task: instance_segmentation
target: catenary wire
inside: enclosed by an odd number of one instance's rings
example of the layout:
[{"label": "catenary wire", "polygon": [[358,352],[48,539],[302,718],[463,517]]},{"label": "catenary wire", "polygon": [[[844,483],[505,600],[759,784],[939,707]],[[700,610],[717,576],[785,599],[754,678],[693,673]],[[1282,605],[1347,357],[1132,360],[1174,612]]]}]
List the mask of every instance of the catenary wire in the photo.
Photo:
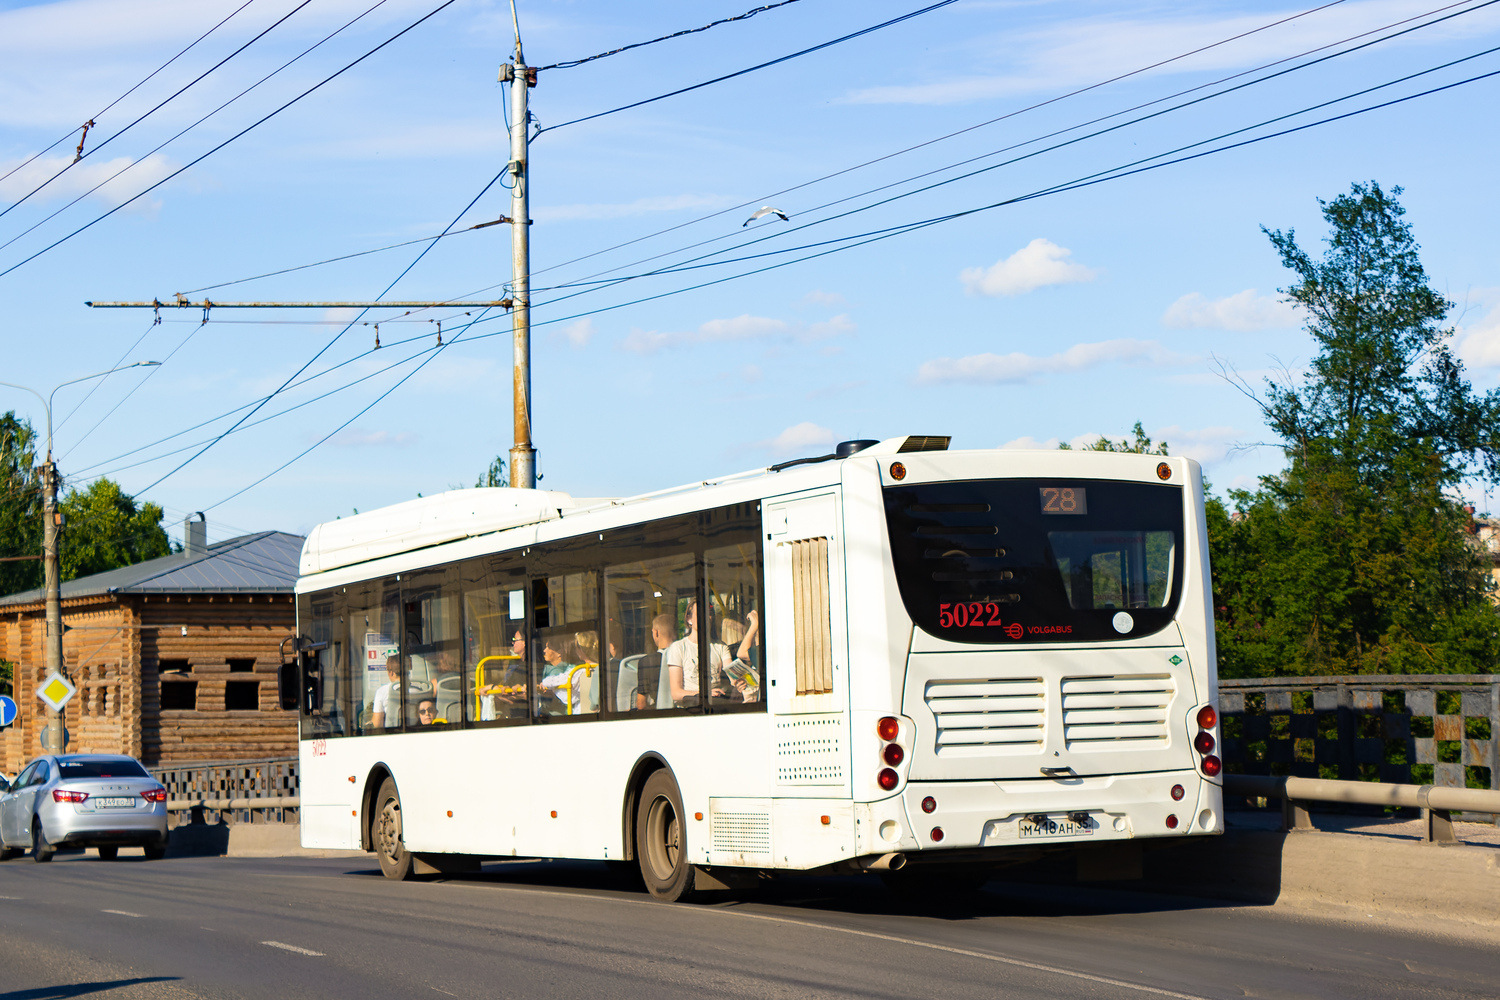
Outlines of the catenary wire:
[{"label": "catenary wire", "polygon": [[126,358],[143,342],[145,338],[160,321],[157,317],[153,320],[136,340],[117,360],[107,374],[93,383],[83,397],[56,426],[56,430],[61,430],[76,412],[83,406],[99,387],[110,379],[124,363]]},{"label": "catenary wire", "polygon": [[6,276],[33,260],[68,241],[146,195],[240,138],[366,60],[450,6],[458,0],[445,0],[442,4],[365,53],[280,106],[127,200],[49,245],[0,272],[0,277]]},{"label": "catenary wire", "polygon": [[[1279,19],[1159,61],[1071,91],[985,121],[904,148],[771,193],[752,200],[647,234],[585,255],[537,269],[532,272],[533,276],[570,265],[684,228],[707,221],[815,184],[882,162],[1008,119],[1067,99],[1190,57],[1286,23],[1342,4],[1346,0],[1331,0],[1329,2]],[[419,243],[420,239],[394,245],[331,258],[309,264],[189,290],[182,293],[186,295],[276,275],[337,262],[364,255],[380,252],[384,250]],[[1262,69],[1330,47],[1363,36],[1356,35],[1349,38],[1310,50],[1297,56],[1291,56],[1205,84],[1158,100],[1165,100],[1235,78]],[[606,274],[624,267],[633,267],[672,253],[695,248],[726,237],[720,236],[673,251],[669,251],[611,269],[601,273]],[[1436,10],[1440,11],[1471,2],[1471,0],[1463,0]],[[540,291],[563,286],[534,286],[533,291]],[[507,115],[507,131],[509,128],[507,102],[502,102],[502,109]],[[1141,105],[1116,114],[1123,114],[1149,105]],[[479,291],[485,291],[501,286],[493,285]],[[253,323],[263,323],[268,321],[243,321]],[[1072,127],[1085,127],[1092,122]],[[817,207],[805,211],[818,211]],[[1406,23],[1398,20],[1395,24]],[[1412,20],[1424,14],[1408,19]],[[423,239],[436,239],[432,237]]]},{"label": "catenary wire", "polygon": [[[231,427],[206,445],[199,451],[146,488],[151,489],[189,464],[194,461],[225,436],[232,432],[301,374],[326,352],[360,319],[369,312],[370,308],[365,308],[327,344],[274,392]],[[505,167],[491,179],[457,215],[445,230],[443,235],[447,234],[458,222],[501,178],[509,169]],[[426,246],[409,265],[376,297],[374,302],[384,297],[398,283],[428,254],[436,243]],[[443,7],[450,5],[455,0],[447,0]]]},{"label": "catenary wire", "polygon": [[[224,65],[290,18],[309,4],[312,0],[303,0],[299,5],[173,93],[95,146],[86,153],[80,152],[76,158],[64,165],[62,169],[0,211],[2,217],[50,185],[83,160],[98,153],[116,139],[124,135],[137,125]],[[64,208],[74,205],[80,199],[76,198]],[[97,191],[106,181],[87,192]],[[119,176],[123,170],[113,175],[109,180]],[[55,211],[48,219],[56,216]],[[0,245],[0,249],[10,244]]]},{"label": "catenary wire", "polygon": [[[1336,45],[1342,45],[1377,31],[1383,31],[1417,18],[1410,18],[1380,28],[1308,50],[1297,55],[1278,60],[1204,84],[1114,113],[1098,117],[1087,122],[1077,124],[1020,142],[986,153],[892,182],[800,211],[797,215],[803,215],[823,210],[859,198],[954,169],[984,159],[1007,152],[1095,124],[1170,100],[1210,87],[1218,85],[1264,69],[1276,66],[1294,59],[1298,59]],[[1336,57],[1349,54],[1410,32],[1431,26],[1445,20],[1475,11],[1491,5],[1498,0],[1488,0],[1466,10],[1456,12],[1426,23],[1402,30],[1393,34],[1314,60],[1206,96],[1146,116],[1061,143],[996,165],[996,167],[1008,165],[1038,154],[1046,152],[1112,131],[1216,97],[1225,95],[1252,85],[1279,77],[1287,73],[1310,67]],[[727,234],[721,234],[678,249],[665,251],[631,263],[623,264],[566,284],[538,287],[536,291],[541,291],[575,286],[590,283],[595,279],[627,267],[632,267],[678,253],[684,252],[727,239],[735,238],[741,234],[732,232]],[[766,235],[739,244],[741,247],[787,236],[807,226],[843,217],[848,212],[811,223],[802,224],[789,228],[776,227],[774,231]],[[1426,17],[1464,4],[1452,4],[1417,16]],[[976,171],[969,174],[961,175],[943,183],[964,179],[982,171]],[[604,285],[613,284],[619,279],[609,279],[598,283]],[[622,244],[610,249],[616,249],[629,244]],[[918,192],[930,189],[930,187],[918,189]],[[874,203],[878,205],[887,203],[883,201]],[[587,258],[575,258],[575,262]],[[651,271],[646,274],[654,274],[658,271]]]},{"label": "catenary wire", "polygon": [[[101,117],[116,105],[164,70],[251,4],[256,0],[246,0],[241,5],[133,86],[88,119],[91,123]],[[81,129],[75,128],[37,153],[23,161],[0,176],[0,182],[68,140]]]},{"label": "catenary wire", "polygon": [[[4,242],[0,244],[0,250],[7,248],[22,238],[44,225],[82,200],[137,166],[148,158],[197,127],[292,65],[385,3],[387,0],[376,0],[375,4],[329,34],[278,67],[195,121],[160,143],[148,152],[145,157],[136,158],[108,177],[98,182],[90,189],[79,194],[72,199]],[[216,147],[197,160],[193,161],[135,196],[131,199],[85,226],[85,229],[129,204],[174,177],[206,156],[211,154],[221,147]],[[271,114],[277,114],[289,104],[284,106]],[[227,140],[225,144],[240,136],[236,135]],[[261,122],[257,122],[249,128],[255,128]],[[304,94],[290,103],[295,103]],[[50,247],[40,252],[45,253]],[[290,13],[285,17],[291,17]]]},{"label": "catenary wire", "polygon": [[571,68],[628,51],[687,35],[705,31],[720,25],[748,19],[760,13],[794,3],[799,0],[782,0],[778,2],[762,5],[741,14],[720,19],[699,27],[681,30],[646,41],[625,45],[618,48],[582,58],[539,67],[538,72],[556,69]]},{"label": "catenary wire", "polygon": [[1300,12],[1140,68],[1091,84],[986,121],[934,138],[751,200],[597,251],[535,271],[533,275],[576,263],[773,199],[780,196],[958,136],[1140,74],[1340,4],[1346,0],[1332,1]]},{"label": "catenary wire", "polygon": [[952,4],[958,0],[939,0],[931,5],[843,36],[740,70],[705,81],[625,105],[567,121],[554,126],[539,129],[536,135],[639,107],[706,87],[792,60],[903,22]]}]

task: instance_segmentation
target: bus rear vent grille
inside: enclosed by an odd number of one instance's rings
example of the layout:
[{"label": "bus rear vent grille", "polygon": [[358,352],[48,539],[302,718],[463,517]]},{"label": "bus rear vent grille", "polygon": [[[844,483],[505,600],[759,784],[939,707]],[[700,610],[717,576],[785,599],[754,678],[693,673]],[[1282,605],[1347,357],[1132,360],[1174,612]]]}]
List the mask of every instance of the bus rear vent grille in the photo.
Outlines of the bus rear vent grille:
[{"label": "bus rear vent grille", "polygon": [[715,852],[754,855],[769,855],[771,851],[771,824],[769,812],[737,812],[713,811],[712,848]]},{"label": "bus rear vent grille", "polygon": [[1063,678],[1061,688],[1065,744],[1070,750],[1109,749],[1125,746],[1164,746],[1168,740],[1168,713],[1175,694],[1175,684],[1170,674],[1134,674]]},{"label": "bus rear vent grille", "polygon": [[1044,743],[1046,720],[1046,689],[1041,677],[932,681],[926,685],[925,700],[936,721],[936,753],[941,756],[971,756],[1036,753]]},{"label": "bus rear vent grille", "polygon": [[777,783],[781,785],[842,785],[845,780],[847,754],[842,745],[843,723],[842,716],[808,716],[778,719],[776,723],[777,763]]}]

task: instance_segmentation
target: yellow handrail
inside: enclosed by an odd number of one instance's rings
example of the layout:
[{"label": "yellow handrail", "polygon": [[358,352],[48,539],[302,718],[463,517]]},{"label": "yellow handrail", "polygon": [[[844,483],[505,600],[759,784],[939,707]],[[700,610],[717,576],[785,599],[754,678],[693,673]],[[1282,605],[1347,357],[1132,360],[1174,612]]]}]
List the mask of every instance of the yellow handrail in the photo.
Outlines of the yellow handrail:
[{"label": "yellow handrail", "polygon": [[482,689],[487,686],[484,679],[484,665],[491,661],[517,661],[523,658],[518,654],[494,654],[482,658],[475,666],[475,690],[476,702],[474,718],[479,718],[482,711],[481,707]]},{"label": "yellow handrail", "polygon": [[[575,713],[574,708],[573,690],[574,676],[580,671],[584,671],[587,676],[592,676],[593,671],[599,666],[596,662],[587,662],[572,668],[568,673],[565,682],[558,686],[558,690],[567,690],[567,695],[564,699],[568,714],[584,714],[581,712]],[[583,700],[581,696],[577,701],[580,709],[582,708]]]}]

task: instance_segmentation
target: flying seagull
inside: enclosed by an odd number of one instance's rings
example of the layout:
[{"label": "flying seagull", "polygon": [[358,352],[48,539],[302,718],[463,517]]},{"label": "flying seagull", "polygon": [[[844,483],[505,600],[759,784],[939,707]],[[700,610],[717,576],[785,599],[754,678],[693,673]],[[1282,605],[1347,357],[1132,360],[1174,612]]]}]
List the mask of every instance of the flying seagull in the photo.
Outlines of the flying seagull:
[{"label": "flying seagull", "polygon": [[764,206],[759,209],[748,219],[742,224],[742,228],[763,217],[773,214],[777,216],[783,221],[789,221],[789,217],[780,210],[770,206]]}]

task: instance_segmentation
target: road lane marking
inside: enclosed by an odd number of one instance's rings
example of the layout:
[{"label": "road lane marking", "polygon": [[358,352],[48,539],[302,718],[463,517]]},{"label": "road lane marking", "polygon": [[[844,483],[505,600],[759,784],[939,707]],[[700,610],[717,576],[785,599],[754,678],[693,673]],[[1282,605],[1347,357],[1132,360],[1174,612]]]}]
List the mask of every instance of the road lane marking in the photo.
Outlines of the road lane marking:
[{"label": "road lane marking", "polygon": [[[1011,957],[863,930],[760,914],[715,908],[697,911],[784,924],[807,929],[834,932],[912,946],[1100,984],[1113,986],[1177,1000],[1213,1000],[1202,995],[1181,992]],[[628,903],[638,906],[657,907],[659,902],[645,900],[625,900],[620,897],[584,892],[569,895],[579,898]],[[512,891],[529,892],[534,890],[504,887]]]},{"label": "road lane marking", "polygon": [[325,957],[323,953],[280,942],[272,941],[263,941],[262,944],[268,946],[312,957]]},{"label": "road lane marking", "polygon": [[777,923],[816,930],[833,931],[883,941],[919,947],[1051,974],[1182,1000],[1211,1000],[1201,995],[1182,993],[1176,991],[1000,955],[874,932],[767,915],[727,910],[718,910],[726,915]]},{"label": "road lane marking", "polygon": [[144,915],[128,911],[109,909],[105,909],[100,912],[109,914],[125,916],[135,918],[140,918]]}]

